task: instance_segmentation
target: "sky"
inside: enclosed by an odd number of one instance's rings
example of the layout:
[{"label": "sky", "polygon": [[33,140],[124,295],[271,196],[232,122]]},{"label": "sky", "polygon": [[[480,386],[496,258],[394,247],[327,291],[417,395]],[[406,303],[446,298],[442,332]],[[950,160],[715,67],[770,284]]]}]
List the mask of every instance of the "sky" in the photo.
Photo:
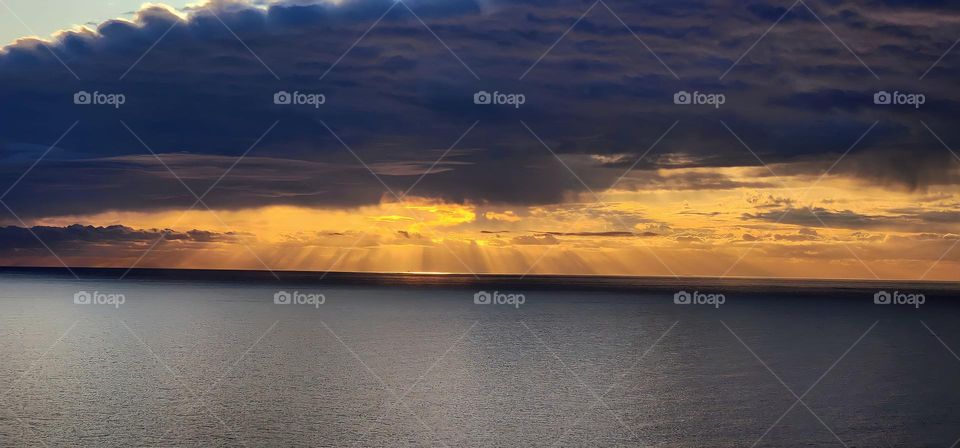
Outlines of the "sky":
[{"label": "sky", "polygon": [[947,1],[782,1],[378,0],[246,2],[134,6],[119,2],[73,9],[4,0],[35,32],[16,30],[0,54],[0,264],[343,271],[960,280],[960,139],[957,76],[960,69],[960,6]]},{"label": "sky", "polygon": [[[138,0],[91,1],[87,0],[4,0],[0,5],[0,44],[5,45],[27,36],[48,38],[59,31],[77,26],[95,27],[103,21],[118,18],[132,18],[145,2]],[[197,2],[181,0],[164,2],[170,7],[181,8]]]}]

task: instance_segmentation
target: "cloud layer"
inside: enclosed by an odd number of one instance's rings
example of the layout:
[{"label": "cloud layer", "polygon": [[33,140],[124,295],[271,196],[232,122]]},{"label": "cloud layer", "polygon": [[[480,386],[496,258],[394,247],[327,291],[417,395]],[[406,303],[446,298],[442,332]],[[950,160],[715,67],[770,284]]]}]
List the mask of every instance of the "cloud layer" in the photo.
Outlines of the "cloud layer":
[{"label": "cloud layer", "polygon": [[[108,210],[190,207],[195,200],[149,152],[157,153],[192,189],[205,191],[276,122],[280,121],[207,198],[211,208],[237,208],[284,204],[335,206],[375,204],[389,195],[351,151],[399,193],[417,182],[415,194],[459,202],[533,204],[560,203],[571,194],[607,189],[677,120],[679,124],[638,164],[627,185],[637,188],[665,183],[657,168],[775,164],[819,175],[878,121],[834,172],[897,188],[919,189],[956,182],[956,162],[923,122],[945,142],[960,142],[960,131],[949,123],[960,110],[955,82],[960,55],[948,55],[926,73],[954,41],[958,9],[940,1],[918,6],[895,2],[800,3],[789,12],[774,1],[607,2],[596,4],[585,2],[434,0],[354,0],[339,4],[278,3],[259,7],[240,1],[219,1],[181,13],[155,6],[139,11],[134,22],[110,21],[89,32],[66,32],[49,45],[26,39],[0,53],[0,185],[10,185],[76,121],[80,122],[3,200],[24,216],[49,216]],[[723,93],[727,99],[721,108],[674,105],[673,94],[679,90]],[[880,90],[924,93],[927,99],[922,107],[874,105],[873,93]],[[280,90],[324,94],[327,102],[318,108],[274,104],[273,94]],[[120,108],[72,104],[75,91],[122,93],[127,100]],[[523,107],[474,105],[473,94],[480,90],[525,94]],[[670,178],[671,188],[738,187],[715,174],[697,179]],[[479,123],[439,165],[432,165],[475,121]],[[576,180],[551,152],[563,159],[587,183]],[[784,19],[754,47],[762,32],[783,15]]]},{"label": "cloud layer", "polygon": [[88,30],[65,32],[48,42],[26,38],[0,51],[0,206],[0,253],[9,265],[57,264],[51,250],[69,265],[385,271],[441,271],[688,275],[824,276],[957,279],[960,187],[960,145],[958,76],[960,55],[953,53],[960,8],[946,2],[857,1],[853,2],[556,0],[349,0],[342,2],[217,0],[181,11],[147,5],[130,21],[114,20]]}]

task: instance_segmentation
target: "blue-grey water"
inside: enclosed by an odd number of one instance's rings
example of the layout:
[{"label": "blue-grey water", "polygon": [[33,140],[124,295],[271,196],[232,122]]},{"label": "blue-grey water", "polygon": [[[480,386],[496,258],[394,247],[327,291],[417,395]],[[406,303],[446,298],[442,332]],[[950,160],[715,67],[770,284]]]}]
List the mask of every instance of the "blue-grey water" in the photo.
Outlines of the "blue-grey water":
[{"label": "blue-grey water", "polygon": [[[439,282],[427,288],[393,284],[248,282],[161,279],[84,279],[30,272],[0,272],[0,446],[95,447],[173,446],[324,447],[377,446],[517,447],[626,446],[709,447],[775,446],[952,447],[960,437],[960,360],[952,351],[960,350],[960,310],[950,289],[927,289],[923,306],[876,305],[871,293],[851,291],[808,294],[723,287],[723,305],[676,305],[669,285],[659,290],[564,287],[560,280],[548,288],[510,284],[500,292],[525,294],[522,306],[474,304],[474,294],[481,287]],[[274,294],[283,291],[325,295],[320,305],[274,304]],[[124,295],[121,305],[74,304],[78,291]]]}]

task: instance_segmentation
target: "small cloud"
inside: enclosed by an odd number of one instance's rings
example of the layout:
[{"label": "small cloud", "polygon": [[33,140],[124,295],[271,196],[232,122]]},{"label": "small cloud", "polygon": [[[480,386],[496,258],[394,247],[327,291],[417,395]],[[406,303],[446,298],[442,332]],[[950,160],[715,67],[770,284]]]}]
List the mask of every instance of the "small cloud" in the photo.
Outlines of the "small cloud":
[{"label": "small cloud", "polygon": [[489,220],[494,221],[513,222],[517,222],[521,220],[521,217],[517,216],[513,211],[508,210],[501,213],[495,212],[486,212],[483,217]]},{"label": "small cloud", "polygon": [[511,240],[513,244],[520,245],[555,245],[561,243],[557,238],[550,234],[547,234],[542,236],[528,235],[515,237]]}]

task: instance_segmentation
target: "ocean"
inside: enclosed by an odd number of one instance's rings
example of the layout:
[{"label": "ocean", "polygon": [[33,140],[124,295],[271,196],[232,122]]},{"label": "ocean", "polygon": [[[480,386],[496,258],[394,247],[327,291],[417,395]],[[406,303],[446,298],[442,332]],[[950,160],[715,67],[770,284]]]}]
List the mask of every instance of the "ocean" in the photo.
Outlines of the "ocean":
[{"label": "ocean", "polygon": [[59,269],[6,269],[0,269],[0,446],[83,447],[177,446],[318,447],[382,446],[501,447],[604,447],[608,446],[741,447],[745,446],[954,447],[960,439],[960,288],[957,284],[789,280],[469,276],[289,273],[222,271],[135,271],[119,282],[122,270],[78,269],[79,280]]}]

